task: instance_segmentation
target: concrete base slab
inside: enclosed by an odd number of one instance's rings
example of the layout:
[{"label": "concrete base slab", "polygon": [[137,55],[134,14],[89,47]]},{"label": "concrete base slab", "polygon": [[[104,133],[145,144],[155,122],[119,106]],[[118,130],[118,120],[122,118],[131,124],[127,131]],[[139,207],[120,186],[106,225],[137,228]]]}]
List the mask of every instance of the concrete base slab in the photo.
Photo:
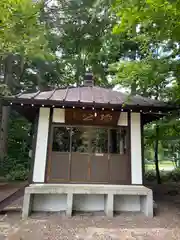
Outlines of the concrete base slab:
[{"label": "concrete base slab", "polygon": [[[72,211],[77,209],[80,211],[85,209],[81,209],[81,206],[85,207],[87,211],[98,210],[103,210],[108,217],[113,217],[113,213],[118,210],[125,211],[134,211],[141,210],[145,215],[149,217],[153,217],[153,201],[152,190],[147,188],[143,186],[129,185],[108,185],[68,184],[33,184],[25,189],[24,201],[22,217],[27,218],[31,211],[40,208],[35,204],[40,204],[42,209],[46,206],[46,210],[55,208],[55,210],[60,211],[65,210],[67,216],[72,216]],[[83,199],[82,196],[87,196],[86,201],[87,199],[89,203],[78,204],[78,209],[77,206],[77,201],[74,201],[74,199],[79,199],[80,203]],[[65,196],[63,204],[62,205],[60,201],[62,195]],[[41,194],[43,196],[39,202],[32,199],[40,198]],[[51,196],[51,202],[45,198]],[[56,205],[53,200],[52,195],[56,201]],[[93,200],[90,204],[89,199]],[[100,199],[99,196],[103,196]],[[91,197],[94,196],[94,198]]]}]

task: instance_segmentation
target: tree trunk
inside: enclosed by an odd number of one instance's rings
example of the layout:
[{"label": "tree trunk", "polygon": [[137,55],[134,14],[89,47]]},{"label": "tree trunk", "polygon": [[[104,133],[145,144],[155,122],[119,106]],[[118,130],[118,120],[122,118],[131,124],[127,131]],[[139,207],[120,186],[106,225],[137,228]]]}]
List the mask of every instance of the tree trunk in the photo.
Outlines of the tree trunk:
[{"label": "tree trunk", "polygon": [[[154,148],[155,146],[154,152],[155,150],[155,157],[154,155],[156,174],[157,180],[157,184],[161,184],[161,180],[159,168],[159,161],[158,157],[159,141],[159,127],[160,126],[156,125],[155,131],[156,137],[155,144]],[[160,86],[156,85],[156,92],[155,99],[158,100],[159,94],[159,87]]]},{"label": "tree trunk", "polygon": [[[14,56],[13,54],[9,54],[5,59],[0,58],[1,62],[1,66],[0,70],[1,76],[4,76],[3,83],[4,84],[8,87],[11,92],[13,92],[13,89],[16,89],[20,87],[20,80],[22,77],[22,76],[24,69],[24,61],[23,57],[19,56]],[[5,159],[3,158],[7,156],[7,151],[8,129],[8,123],[10,112],[10,107],[4,106],[3,107],[0,103],[0,120],[1,118],[0,125],[0,159]],[[15,69],[14,63],[15,59],[17,61],[18,59],[19,65],[15,67],[17,67],[16,72],[16,79],[12,77]],[[19,82],[17,80],[18,78]]]},{"label": "tree trunk", "polygon": [[159,127],[160,126],[156,125],[156,134],[155,147],[154,145],[155,149],[154,147],[155,155],[154,154],[155,162],[156,176],[157,178],[157,184],[161,184],[161,180],[159,168],[158,154],[159,144],[158,135],[159,137]]},{"label": "tree trunk", "polygon": [[136,95],[137,87],[136,81],[135,83],[134,81],[131,85],[131,95]]},{"label": "tree trunk", "polygon": [[7,156],[7,147],[8,131],[8,122],[10,110],[10,107],[7,107],[3,106],[2,109],[1,127],[0,148],[0,158],[3,159]]},{"label": "tree trunk", "polygon": [[[7,156],[7,144],[8,126],[8,122],[10,110],[10,107],[4,106],[1,105],[1,109],[0,112],[2,113],[1,116],[0,134],[0,159],[5,159],[3,158]],[[9,57],[8,55],[4,61],[4,85],[5,83],[8,87],[10,85],[12,76],[12,71],[13,59],[13,55],[10,54]]]}]

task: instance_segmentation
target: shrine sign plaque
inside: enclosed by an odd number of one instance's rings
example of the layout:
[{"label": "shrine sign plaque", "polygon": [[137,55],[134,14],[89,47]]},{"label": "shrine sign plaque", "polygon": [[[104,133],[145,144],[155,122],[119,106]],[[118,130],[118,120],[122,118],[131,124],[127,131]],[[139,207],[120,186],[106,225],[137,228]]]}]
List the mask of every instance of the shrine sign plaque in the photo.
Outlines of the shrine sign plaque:
[{"label": "shrine sign plaque", "polygon": [[97,125],[116,126],[120,115],[120,112],[110,111],[104,110],[92,110],[74,109],[65,109],[65,123],[68,124],[75,125],[73,124],[92,125]]}]

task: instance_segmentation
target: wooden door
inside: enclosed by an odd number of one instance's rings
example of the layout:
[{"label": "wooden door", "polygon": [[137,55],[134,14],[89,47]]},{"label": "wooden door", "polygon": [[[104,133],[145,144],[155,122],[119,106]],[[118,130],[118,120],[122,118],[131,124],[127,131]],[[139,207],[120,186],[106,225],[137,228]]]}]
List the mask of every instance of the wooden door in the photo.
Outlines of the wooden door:
[{"label": "wooden door", "polygon": [[89,174],[90,154],[90,143],[89,132],[89,128],[85,127],[72,127],[71,134],[71,153],[70,180],[71,182],[84,183],[88,182],[89,180]]},{"label": "wooden door", "polygon": [[108,128],[96,128],[98,127],[90,129],[90,157],[91,155],[90,164],[90,181],[94,183],[108,183],[109,179],[109,163],[108,144]]},{"label": "wooden door", "polygon": [[51,138],[49,149],[48,158],[48,167],[47,176],[46,178],[47,182],[67,182],[69,181],[70,171],[70,134],[71,129],[68,127],[61,126],[63,127],[59,127],[54,126],[52,129]]},{"label": "wooden door", "polygon": [[109,152],[110,160],[110,165],[109,169],[110,181],[111,184],[129,184],[131,183],[130,162],[130,158],[129,153],[130,155],[129,140],[129,135],[128,128],[119,128],[117,129],[111,129],[110,132],[109,136],[110,148],[110,154]]}]

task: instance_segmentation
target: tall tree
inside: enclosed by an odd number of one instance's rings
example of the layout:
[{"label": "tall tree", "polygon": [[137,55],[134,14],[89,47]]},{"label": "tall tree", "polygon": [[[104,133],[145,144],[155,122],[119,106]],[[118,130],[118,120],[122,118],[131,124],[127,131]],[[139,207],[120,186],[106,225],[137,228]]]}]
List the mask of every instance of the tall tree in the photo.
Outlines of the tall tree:
[{"label": "tall tree", "polygon": [[[21,88],[22,78],[24,71],[26,67],[25,63],[30,56],[37,56],[35,55],[45,53],[44,49],[46,48],[45,29],[44,24],[40,20],[40,15],[41,3],[34,3],[30,1],[26,0],[2,0],[0,3],[0,9],[1,13],[0,20],[0,54],[1,78],[0,89],[4,90],[4,86],[8,86],[9,92],[14,93]],[[7,128],[9,112],[9,107],[4,107],[0,106],[1,123],[0,142],[0,158],[5,158],[7,151]],[[1,94],[7,93],[3,91]]]},{"label": "tall tree", "polygon": [[[140,49],[143,54],[143,58],[139,57],[135,61],[117,62],[114,66],[116,73],[116,82],[128,88],[135,81],[137,85],[137,93],[143,96],[150,96],[157,99],[178,101],[178,97],[180,93],[180,89],[179,84],[180,80],[179,75],[179,68],[180,40],[179,36],[180,28],[179,23],[180,19],[180,15],[178,10],[180,5],[180,1],[175,1],[159,0],[155,1],[147,0],[134,1],[130,0],[126,1],[119,0],[115,0],[113,7],[112,7],[118,18],[118,20],[114,27],[113,32],[117,34],[126,33],[130,38],[132,35],[132,29],[135,29],[137,34],[133,36],[133,40],[139,43]],[[154,150],[154,156],[156,165],[157,179],[160,182],[158,163],[158,154],[159,136],[162,135],[163,123],[162,121],[160,126],[159,124],[155,127]],[[173,117],[177,120],[175,125],[179,124],[177,116]],[[172,130],[174,125],[169,125]]]},{"label": "tall tree", "polygon": [[49,38],[52,48],[56,51],[59,58],[60,65],[64,70],[64,78],[66,78],[69,83],[73,83],[73,81],[79,85],[82,81],[84,74],[87,69],[91,69],[96,77],[97,83],[103,85],[109,85],[108,78],[109,73],[108,71],[108,65],[121,57],[122,53],[122,43],[119,36],[112,35],[112,27],[115,23],[115,16],[111,12],[109,1],[85,0],[76,1],[72,0],[58,0],[55,4],[48,7],[45,12],[46,22],[50,29],[49,34]]},{"label": "tall tree", "polygon": [[[179,84],[180,80],[179,76],[179,68],[180,64],[178,58],[179,60],[180,48],[180,25],[179,27],[180,15],[179,10],[180,2],[179,0],[175,1],[159,0],[155,1],[149,0],[144,0],[136,1],[136,5],[132,0],[125,1],[119,0],[114,1],[113,9],[117,16],[119,20],[114,27],[114,33],[120,33],[125,32],[130,35],[132,27],[136,26],[137,35],[134,39],[139,42],[141,46],[142,51],[148,52],[150,57],[156,56],[156,61],[162,62],[160,59],[166,57],[168,66],[170,81],[173,86],[171,94],[171,96],[174,96],[180,92]],[[167,71],[162,65],[162,70]]]}]

